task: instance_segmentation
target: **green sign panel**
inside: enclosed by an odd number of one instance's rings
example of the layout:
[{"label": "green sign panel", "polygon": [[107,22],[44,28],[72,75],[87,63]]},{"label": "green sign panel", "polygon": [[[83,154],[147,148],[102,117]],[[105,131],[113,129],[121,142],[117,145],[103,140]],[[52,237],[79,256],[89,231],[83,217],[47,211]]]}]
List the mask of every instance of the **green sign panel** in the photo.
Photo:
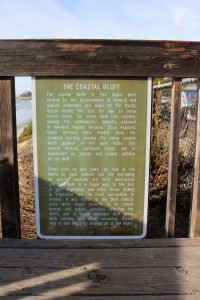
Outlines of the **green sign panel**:
[{"label": "green sign panel", "polygon": [[38,236],[44,238],[140,238],[145,236],[146,232],[150,139],[151,91],[151,79],[82,79],[58,78],[33,78],[34,88],[34,140],[35,184],[37,220],[37,228]]}]

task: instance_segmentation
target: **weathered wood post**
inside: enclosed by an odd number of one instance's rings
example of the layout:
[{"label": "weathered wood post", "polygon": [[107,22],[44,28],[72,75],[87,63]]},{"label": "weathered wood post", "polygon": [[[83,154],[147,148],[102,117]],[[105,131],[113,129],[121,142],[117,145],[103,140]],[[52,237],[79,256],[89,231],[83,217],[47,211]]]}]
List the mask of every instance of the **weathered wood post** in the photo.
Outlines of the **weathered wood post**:
[{"label": "weathered wood post", "polygon": [[196,145],[195,158],[194,173],[193,188],[192,203],[190,221],[190,237],[195,237],[200,236],[200,80],[199,78],[197,85],[198,100],[197,113],[197,118]]},{"label": "weathered wood post", "polygon": [[174,78],[173,81],[172,88],[171,111],[170,134],[170,141],[169,158],[168,181],[167,199],[166,214],[166,220],[165,229],[167,237],[174,237],[175,222],[176,202],[177,183],[178,167],[178,153],[179,141],[180,121],[181,99],[181,90],[182,78]]},{"label": "weathered wood post", "polygon": [[15,90],[14,77],[0,77],[0,194],[1,212],[2,234],[3,238],[20,238],[21,234],[20,225],[20,217],[19,194],[18,174],[17,151],[16,123],[15,96]]}]

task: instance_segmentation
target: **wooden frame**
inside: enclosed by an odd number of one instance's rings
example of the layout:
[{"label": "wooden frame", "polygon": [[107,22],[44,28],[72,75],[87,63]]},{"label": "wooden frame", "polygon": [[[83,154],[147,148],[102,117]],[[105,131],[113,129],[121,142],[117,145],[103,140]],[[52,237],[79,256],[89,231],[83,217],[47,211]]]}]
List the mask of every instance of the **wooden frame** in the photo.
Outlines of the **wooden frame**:
[{"label": "wooden frame", "polygon": [[1,212],[2,234],[3,237],[16,237],[20,238],[21,234],[20,223],[20,216],[19,193],[18,173],[17,150],[16,124],[15,93],[14,77],[5,78],[0,77],[0,190]]},{"label": "wooden frame", "polygon": [[[16,227],[16,230],[7,230],[4,236],[20,237],[19,200],[17,166],[16,122],[15,118],[14,89],[13,84],[14,80],[14,76],[78,76],[135,77],[180,77],[200,77],[200,42],[155,41],[101,40],[0,40],[0,106],[1,104],[0,115],[1,125],[0,146],[2,143],[2,133],[4,129],[8,130],[3,149],[0,147],[1,165],[0,178],[5,176],[4,168],[9,159],[11,170],[7,187],[1,185],[0,196],[2,203],[10,203],[7,207],[12,220],[12,228]],[[175,186],[177,167],[177,145],[170,152],[169,167],[170,171],[173,176],[169,177],[168,186],[168,203],[166,207],[175,207]],[[193,210],[191,215],[192,235],[200,235],[199,220],[198,216],[200,204],[199,196],[193,195]],[[199,132],[198,134],[196,160],[195,164],[196,168],[194,184],[194,189],[199,190],[200,175],[199,168],[200,161],[199,152]],[[173,208],[169,215],[169,208],[166,223],[168,228],[170,223],[171,229],[166,232],[173,237],[174,220],[175,209]],[[176,126],[170,130],[174,135],[178,130],[178,122]],[[1,107],[7,107],[9,114],[5,116],[5,110]],[[5,91],[4,79],[7,83]],[[176,105],[176,100],[172,102]],[[12,187],[11,191],[8,187]],[[173,144],[173,137],[171,141]]]},{"label": "wooden frame", "polygon": [[193,188],[192,203],[190,221],[190,237],[200,236],[200,81],[199,79],[197,84],[198,96],[197,116],[196,141],[196,153],[194,167]]},{"label": "wooden frame", "polygon": [[176,202],[177,183],[178,171],[178,159],[179,137],[180,125],[181,103],[181,92],[182,78],[173,78],[172,88],[171,111],[171,115],[170,126],[171,124],[170,133],[170,140],[169,159],[168,182],[167,198],[166,215],[166,224],[165,228],[166,232],[166,236],[170,237],[174,237],[175,224]]},{"label": "wooden frame", "polygon": [[200,42],[194,42],[159,41],[115,40],[0,40],[0,76],[62,76],[60,75],[69,76],[132,76],[157,77],[161,76],[166,77],[200,77]]}]

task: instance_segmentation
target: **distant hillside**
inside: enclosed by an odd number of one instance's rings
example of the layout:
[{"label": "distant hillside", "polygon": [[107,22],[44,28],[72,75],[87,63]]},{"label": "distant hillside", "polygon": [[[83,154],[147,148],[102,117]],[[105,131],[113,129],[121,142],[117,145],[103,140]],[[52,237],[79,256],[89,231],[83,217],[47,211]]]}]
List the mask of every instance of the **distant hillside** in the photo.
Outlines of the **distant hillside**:
[{"label": "distant hillside", "polygon": [[18,96],[17,95],[17,99],[31,99],[32,98],[32,94],[31,91],[27,91],[23,93]]}]

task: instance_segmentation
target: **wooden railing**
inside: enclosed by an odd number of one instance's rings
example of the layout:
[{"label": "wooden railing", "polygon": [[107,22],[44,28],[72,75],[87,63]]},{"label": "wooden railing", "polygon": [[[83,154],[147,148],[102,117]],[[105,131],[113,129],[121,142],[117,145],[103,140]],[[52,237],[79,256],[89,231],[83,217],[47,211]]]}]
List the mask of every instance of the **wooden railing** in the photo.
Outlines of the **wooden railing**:
[{"label": "wooden railing", "polygon": [[[200,77],[200,42],[150,41],[104,40],[0,40],[0,189],[2,232],[3,237],[20,237],[20,216],[17,154],[14,76],[36,76],[105,77],[173,77],[173,86],[171,114],[171,130],[169,164],[167,205],[166,216],[166,235],[174,237],[177,174],[178,160],[178,139],[180,119],[181,87],[181,78],[186,77]],[[196,151],[190,229],[190,236],[200,236],[200,104],[198,105]],[[198,96],[199,94],[199,83],[198,85]]]}]

